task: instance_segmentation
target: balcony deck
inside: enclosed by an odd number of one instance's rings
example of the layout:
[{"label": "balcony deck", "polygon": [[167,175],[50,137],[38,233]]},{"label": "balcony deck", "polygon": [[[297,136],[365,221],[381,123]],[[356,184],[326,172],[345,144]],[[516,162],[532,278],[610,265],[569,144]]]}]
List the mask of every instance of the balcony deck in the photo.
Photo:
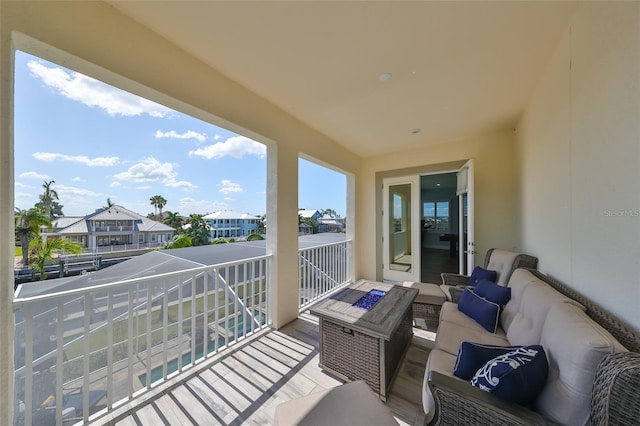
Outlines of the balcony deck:
[{"label": "balcony deck", "polygon": [[[242,342],[229,351],[209,360],[160,386],[128,404],[113,411],[99,420],[97,424],[135,425],[144,424],[252,424],[272,424],[276,406],[283,402],[343,383],[318,368],[318,319],[304,311],[295,321],[279,330],[266,330]],[[421,403],[421,390],[425,363],[433,334],[415,328],[413,341],[403,360],[386,404],[401,425],[424,425],[424,416]]]}]

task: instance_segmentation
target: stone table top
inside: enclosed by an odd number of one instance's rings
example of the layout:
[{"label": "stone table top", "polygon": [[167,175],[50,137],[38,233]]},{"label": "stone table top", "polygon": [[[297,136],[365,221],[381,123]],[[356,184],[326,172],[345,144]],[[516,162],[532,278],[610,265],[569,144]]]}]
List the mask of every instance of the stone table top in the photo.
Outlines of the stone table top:
[{"label": "stone table top", "polygon": [[[361,280],[350,285],[311,308],[310,312],[318,317],[328,319],[345,327],[370,335],[389,340],[400,324],[407,310],[411,305],[419,290],[401,286],[368,280]],[[373,308],[368,311],[352,305],[371,290],[379,290],[384,291],[388,293],[378,301]]]}]

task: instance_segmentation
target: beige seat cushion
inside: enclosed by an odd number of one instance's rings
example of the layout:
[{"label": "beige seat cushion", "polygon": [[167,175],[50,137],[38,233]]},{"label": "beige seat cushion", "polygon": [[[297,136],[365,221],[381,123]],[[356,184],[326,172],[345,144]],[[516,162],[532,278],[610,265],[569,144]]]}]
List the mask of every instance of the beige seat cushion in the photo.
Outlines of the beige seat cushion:
[{"label": "beige seat cushion", "polygon": [[457,356],[461,343],[465,341],[490,345],[505,346],[510,346],[509,342],[500,328],[496,334],[485,331],[479,324],[475,323],[470,327],[465,327],[453,322],[443,321],[441,315],[441,319],[436,336],[435,344],[435,348],[439,349],[455,356]]},{"label": "beige seat cushion", "polygon": [[274,420],[275,425],[283,426],[292,425],[322,426],[330,424],[339,425],[360,425],[364,426],[377,425],[398,425],[389,408],[384,405],[364,381],[355,381],[343,385],[318,392],[280,404],[276,408]]},{"label": "beige seat cushion", "polygon": [[446,301],[446,297],[438,284],[418,282],[413,282],[405,281],[403,284],[404,287],[419,289],[419,293],[414,300],[414,302],[419,303],[431,304],[436,305],[442,305]]}]

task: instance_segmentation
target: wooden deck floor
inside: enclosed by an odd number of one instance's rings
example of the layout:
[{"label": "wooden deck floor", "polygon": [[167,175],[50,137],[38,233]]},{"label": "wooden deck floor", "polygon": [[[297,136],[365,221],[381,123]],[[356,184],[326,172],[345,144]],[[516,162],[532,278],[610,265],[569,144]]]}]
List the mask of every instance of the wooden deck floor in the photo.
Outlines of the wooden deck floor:
[{"label": "wooden deck floor", "polygon": [[[320,370],[318,366],[318,319],[310,314],[301,314],[297,320],[277,331],[269,330],[240,344],[228,353],[200,365],[180,378],[147,394],[125,407],[120,408],[99,420],[96,424],[137,425],[202,425],[225,424],[272,425],[275,408],[280,403],[324,389],[340,385],[341,381]],[[415,329],[415,335],[394,382],[387,404],[401,425],[423,425],[424,417],[421,402],[421,389],[425,363],[433,334]]]}]

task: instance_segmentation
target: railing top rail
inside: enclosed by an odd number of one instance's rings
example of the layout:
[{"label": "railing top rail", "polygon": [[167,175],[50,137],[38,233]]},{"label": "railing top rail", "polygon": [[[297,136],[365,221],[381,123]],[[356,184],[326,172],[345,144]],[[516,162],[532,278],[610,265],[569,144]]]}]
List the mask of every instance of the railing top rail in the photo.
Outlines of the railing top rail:
[{"label": "railing top rail", "polygon": [[345,240],[336,242],[320,244],[309,247],[303,248],[299,248],[297,252],[301,252],[316,249],[321,247],[325,247],[338,245],[342,245],[347,243],[351,243],[352,241],[351,239],[347,239]]},{"label": "railing top rail", "polygon": [[131,285],[156,279],[187,274],[195,274],[214,269],[218,269],[263,260],[273,256],[268,254],[265,255],[217,264],[201,266],[193,268],[141,277],[125,280],[117,281],[110,283],[100,284],[90,287],[86,287],[47,294],[21,298],[15,298],[13,301],[14,310],[19,308],[27,304],[44,300],[50,300],[74,295],[78,295],[100,291],[114,289],[120,287],[126,287]]}]

